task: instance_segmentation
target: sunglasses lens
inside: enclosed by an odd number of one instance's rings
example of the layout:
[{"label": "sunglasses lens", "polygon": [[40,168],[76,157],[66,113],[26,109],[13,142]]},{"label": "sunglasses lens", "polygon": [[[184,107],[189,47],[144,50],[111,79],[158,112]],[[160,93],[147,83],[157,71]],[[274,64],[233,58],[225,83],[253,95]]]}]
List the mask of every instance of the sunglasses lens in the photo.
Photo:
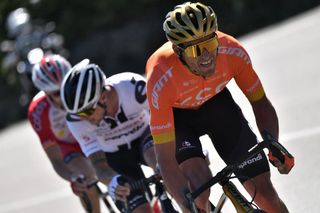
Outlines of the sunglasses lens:
[{"label": "sunglasses lens", "polygon": [[217,49],[218,45],[219,45],[217,37],[216,36],[212,38],[203,42],[199,43],[195,45],[190,46],[184,49],[185,54],[189,57],[195,58],[200,56],[203,52],[205,48],[208,52],[212,52]]},{"label": "sunglasses lens", "polygon": [[94,113],[95,109],[94,108],[90,108],[88,109],[83,111],[76,114],[82,117],[86,117],[92,115]]}]

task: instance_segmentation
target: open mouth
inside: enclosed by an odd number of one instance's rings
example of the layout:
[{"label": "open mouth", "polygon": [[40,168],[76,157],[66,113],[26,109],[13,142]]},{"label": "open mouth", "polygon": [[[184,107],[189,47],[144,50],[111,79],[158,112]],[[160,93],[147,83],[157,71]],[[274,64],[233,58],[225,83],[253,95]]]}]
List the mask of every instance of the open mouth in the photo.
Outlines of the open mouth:
[{"label": "open mouth", "polygon": [[212,65],[213,61],[212,57],[211,59],[210,59],[200,62],[200,66],[205,67],[210,67]]}]

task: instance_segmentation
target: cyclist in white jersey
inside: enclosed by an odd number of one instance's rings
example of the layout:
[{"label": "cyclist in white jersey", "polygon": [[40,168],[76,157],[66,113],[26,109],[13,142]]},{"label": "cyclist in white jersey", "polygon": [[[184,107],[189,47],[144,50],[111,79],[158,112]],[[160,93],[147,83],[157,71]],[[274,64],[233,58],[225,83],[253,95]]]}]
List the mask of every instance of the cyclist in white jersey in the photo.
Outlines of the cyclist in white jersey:
[{"label": "cyclist in white jersey", "polygon": [[142,164],[147,165],[155,169],[156,163],[153,146],[153,142],[149,127],[149,111],[146,97],[145,78],[138,74],[128,72],[117,74],[107,78],[100,68],[95,64],[90,64],[88,59],[86,59],[74,66],[64,79],[61,89],[61,96],[63,104],[68,113],[67,120],[68,127],[80,144],[81,148],[85,154],[91,161],[96,169],[99,180],[107,185],[109,193],[116,202],[118,208],[123,211],[123,201],[126,201],[131,211],[135,213],[140,212],[152,212],[147,200],[143,191],[139,192],[130,192],[130,189],[126,185],[122,186],[121,181],[126,182],[132,180],[136,180],[144,177],[141,167]]},{"label": "cyclist in white jersey", "polygon": [[[71,68],[70,64],[64,57],[57,55],[50,55],[43,58],[39,63],[35,65],[32,71],[32,79],[34,84],[40,91],[33,99],[29,105],[28,116],[30,122],[34,130],[38,135],[43,148],[58,175],[71,183],[72,191],[78,196],[88,212],[96,213],[100,212],[99,200],[98,195],[94,187],[87,189],[86,185],[93,182],[97,179],[91,163],[83,154],[77,142],[67,127],[66,122],[66,111],[62,108],[60,96],[60,86],[65,75]],[[84,177],[84,183],[77,183],[77,177]]]}]

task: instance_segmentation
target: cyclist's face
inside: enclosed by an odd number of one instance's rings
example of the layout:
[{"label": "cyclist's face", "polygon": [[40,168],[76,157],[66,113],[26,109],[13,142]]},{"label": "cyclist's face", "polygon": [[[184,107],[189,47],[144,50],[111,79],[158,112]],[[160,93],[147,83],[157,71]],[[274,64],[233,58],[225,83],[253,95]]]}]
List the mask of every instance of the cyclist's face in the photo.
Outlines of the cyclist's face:
[{"label": "cyclist's face", "polygon": [[195,71],[199,74],[205,77],[207,77],[213,74],[214,72],[216,61],[217,54],[218,42],[217,38],[215,34],[213,34],[197,40],[190,42],[184,43],[181,48],[182,50],[182,57],[185,62],[189,67],[191,69]]},{"label": "cyclist's face", "polygon": [[50,97],[51,100],[56,106],[61,107],[62,105],[61,99],[60,96],[60,90],[53,92],[46,92],[46,95]]},{"label": "cyclist's face", "polygon": [[96,106],[88,109],[82,112],[78,113],[77,113],[81,118],[81,119],[89,121],[90,123],[98,125],[100,123],[107,111],[107,106],[104,104],[102,104],[103,100],[103,92]]}]

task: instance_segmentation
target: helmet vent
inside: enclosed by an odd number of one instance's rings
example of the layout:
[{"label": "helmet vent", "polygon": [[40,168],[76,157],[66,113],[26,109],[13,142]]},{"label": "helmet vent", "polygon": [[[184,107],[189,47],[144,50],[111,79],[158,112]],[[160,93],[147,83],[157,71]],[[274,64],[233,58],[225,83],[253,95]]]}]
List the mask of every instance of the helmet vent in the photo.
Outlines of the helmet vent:
[{"label": "helmet vent", "polygon": [[168,34],[166,35],[171,39],[169,40],[179,41],[179,40],[173,37]]},{"label": "helmet vent", "polygon": [[[198,5],[196,7],[201,11],[202,15],[202,17],[207,17],[206,12],[202,6]],[[211,11],[210,10],[210,12],[211,12]]]},{"label": "helmet vent", "polygon": [[170,21],[167,21],[167,26],[172,29],[176,29],[175,28]]},{"label": "helmet vent", "polygon": [[186,12],[188,16],[190,19],[190,20],[194,26],[198,31],[199,27],[196,15],[192,8],[190,7],[186,7]]},{"label": "helmet vent", "polygon": [[176,13],[176,20],[180,25],[185,26],[186,26],[185,22],[183,21],[181,17],[181,13]]},{"label": "helmet vent", "polygon": [[213,28],[214,24],[214,23],[213,19],[210,24],[210,29]]},{"label": "helmet vent", "polygon": [[[75,101],[76,96],[75,95],[77,88],[77,84],[75,83],[79,81],[79,79],[80,75],[77,75],[76,72],[69,76],[69,78],[65,81],[70,83],[66,84],[67,85],[68,85],[64,91],[63,90],[64,94],[66,105],[67,105],[69,109],[71,109],[73,108],[73,104]],[[70,92],[71,91],[73,92]]]}]

